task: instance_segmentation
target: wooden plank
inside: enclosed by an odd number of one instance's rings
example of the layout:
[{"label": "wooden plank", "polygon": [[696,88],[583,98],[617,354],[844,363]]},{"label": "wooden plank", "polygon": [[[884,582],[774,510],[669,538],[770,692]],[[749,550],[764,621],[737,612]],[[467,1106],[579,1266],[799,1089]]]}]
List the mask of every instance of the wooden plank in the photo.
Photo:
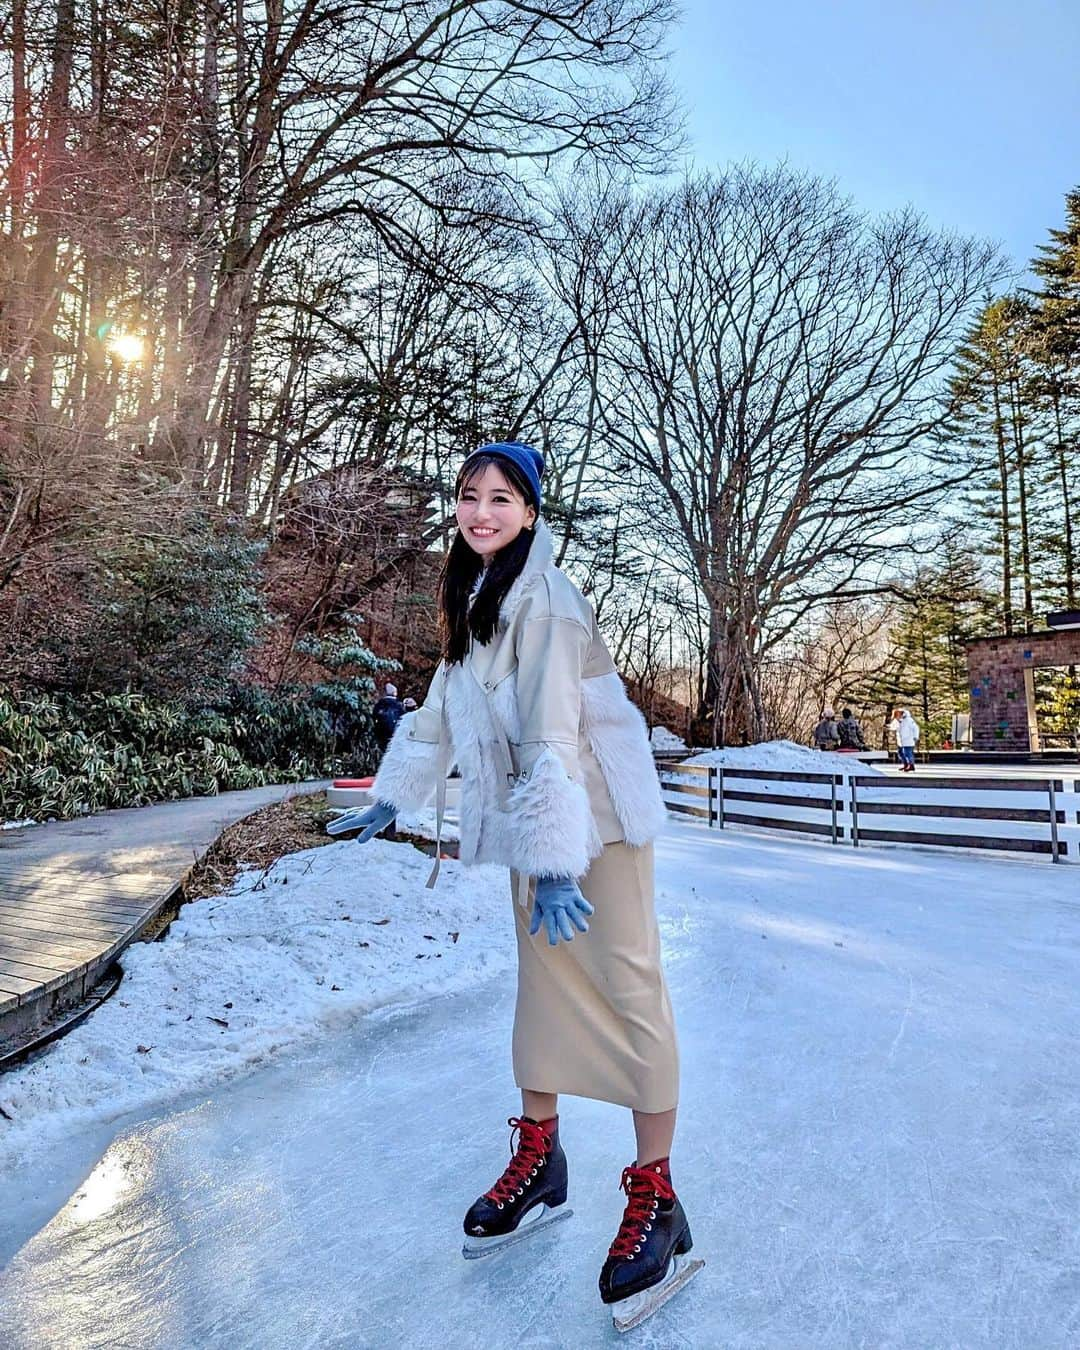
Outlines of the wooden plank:
[{"label": "wooden plank", "polygon": [[37,931],[59,932],[63,936],[79,936],[95,938],[104,933],[117,933],[126,931],[139,922],[137,918],[126,917],[122,919],[98,918],[85,915],[64,915],[23,911],[18,913],[6,910],[0,916],[0,926],[6,929],[27,929],[32,932]]},{"label": "wooden plank", "polygon": [[73,969],[71,959],[34,951],[14,952],[0,948],[0,968],[5,964],[14,964],[32,966],[41,971],[50,973],[67,972]]},{"label": "wooden plank", "polygon": [[[1050,819],[1050,809],[970,806],[953,806],[936,804],[868,802],[859,797],[859,814],[886,814],[924,816],[943,818],[960,818],[1028,822],[1048,824]],[[1057,814],[1058,823],[1064,823],[1064,812],[1059,810]]]},{"label": "wooden plank", "polygon": [[[779,817],[765,817],[736,812],[725,811],[726,822],[814,834],[832,835],[831,824],[787,820]],[[837,837],[842,838],[843,832],[838,820]],[[862,833],[860,828],[860,838]]]},{"label": "wooden plank", "polygon": [[40,988],[40,981],[28,980],[20,976],[4,974],[0,976],[0,992],[18,995],[21,1001],[23,995],[30,994]]},{"label": "wooden plank", "polygon": [[[675,772],[701,776],[707,776],[710,770],[708,765],[697,765],[675,761],[670,764],[659,765],[658,770],[662,777],[663,773]],[[713,766],[714,770],[718,772],[717,766]]]},{"label": "wooden plank", "polygon": [[959,793],[970,791],[1039,792],[1048,796],[1048,780],[1015,778],[983,778],[935,777],[917,773],[903,777],[890,775],[860,776],[853,780],[859,788],[908,791],[922,788],[950,790]]},{"label": "wooden plank", "polygon": [[[53,942],[42,942],[32,937],[28,938],[24,935],[14,936],[0,933],[0,955],[10,952],[38,952],[55,956],[59,958],[82,962],[92,959],[102,949],[100,943],[86,939],[72,939]],[[20,959],[17,955],[12,959]]]},{"label": "wooden plank", "polygon": [[131,930],[131,925],[123,926],[100,924],[91,924],[87,922],[62,924],[27,918],[9,921],[6,917],[0,920],[0,934],[28,937],[39,937],[47,941],[72,937],[102,941],[108,941]]},{"label": "wooden plank", "polygon": [[807,773],[785,771],[776,771],[724,768],[724,778],[753,779],[767,781],[817,783],[829,784],[841,774]]},{"label": "wooden plank", "polygon": [[[982,835],[955,835],[873,829],[865,829],[860,822],[859,833],[860,839],[911,844],[1036,853],[1050,855],[1052,846],[1050,840],[1013,839]],[[1065,853],[1065,843],[1060,846],[1060,852]]]},{"label": "wooden plank", "polygon": [[0,886],[0,900],[54,899],[66,903],[99,907],[104,906],[134,909],[144,907],[156,892],[149,889],[138,894],[132,893],[124,894],[115,889],[89,890],[77,886],[55,885],[34,881]]},{"label": "wooden plank", "polygon": [[698,807],[669,802],[665,804],[668,810],[683,814],[687,814],[706,819],[710,816],[707,808]]},{"label": "wooden plank", "polygon": [[662,786],[670,791],[679,792],[691,796],[708,798],[709,793],[709,788],[672,782],[662,782]]},{"label": "wooden plank", "polygon": [[[47,860],[25,859],[18,863],[0,858],[0,880],[26,880],[31,875],[33,879],[69,887],[86,886],[91,888],[124,889],[134,884],[141,886],[159,886],[175,880],[171,875],[152,866],[135,867],[129,866],[118,872],[112,872],[98,861],[82,869],[50,867]],[[193,859],[185,862],[185,868],[192,865]]]},{"label": "wooden plank", "polygon": [[0,878],[0,895],[34,893],[47,896],[60,895],[95,903],[106,903],[133,906],[142,906],[173,883],[157,878],[128,878],[124,885],[86,885],[81,882],[35,876],[31,879],[24,874],[7,880]]},{"label": "wooden plank", "polygon": [[33,981],[44,992],[48,992],[77,978],[71,970],[60,971],[12,962],[0,961],[0,981],[10,974]]},{"label": "wooden plank", "polygon": [[44,899],[12,902],[5,897],[0,897],[0,915],[10,920],[17,919],[21,916],[55,918],[61,921],[84,918],[92,922],[116,922],[130,925],[138,922],[150,909],[149,905],[136,908],[84,907],[75,902],[69,903]]},{"label": "wooden plank", "polygon": [[[832,806],[832,798],[808,797],[776,793],[769,794],[730,789],[725,789],[724,800],[734,800],[831,810]],[[843,803],[838,794],[836,805],[838,812],[842,809]]]},{"label": "wooden plank", "polygon": [[148,899],[157,892],[146,891],[147,900],[131,895],[123,895],[114,888],[102,888],[98,890],[89,890],[79,887],[56,886],[43,884],[39,881],[31,882],[25,881],[13,884],[0,884],[0,902],[40,898],[93,907],[105,907],[137,910],[145,907]]}]

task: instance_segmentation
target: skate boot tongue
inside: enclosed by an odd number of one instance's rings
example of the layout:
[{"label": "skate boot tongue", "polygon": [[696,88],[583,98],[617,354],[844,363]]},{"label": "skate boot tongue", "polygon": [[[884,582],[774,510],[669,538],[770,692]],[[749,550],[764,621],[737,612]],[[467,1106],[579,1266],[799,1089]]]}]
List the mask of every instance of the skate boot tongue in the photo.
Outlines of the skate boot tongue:
[{"label": "skate boot tongue", "polygon": [[656,1169],[627,1166],[623,1171],[619,1187],[626,1193],[628,1200],[618,1233],[609,1250],[609,1259],[623,1259],[634,1256],[636,1247],[641,1244],[648,1223],[654,1218],[657,1210],[662,1205],[667,1209],[676,1197],[670,1182]]},{"label": "skate boot tongue", "polygon": [[553,1148],[553,1132],[528,1117],[511,1118],[506,1122],[512,1127],[511,1146],[511,1160],[502,1176],[486,1194],[487,1198],[499,1204],[505,1204]]}]

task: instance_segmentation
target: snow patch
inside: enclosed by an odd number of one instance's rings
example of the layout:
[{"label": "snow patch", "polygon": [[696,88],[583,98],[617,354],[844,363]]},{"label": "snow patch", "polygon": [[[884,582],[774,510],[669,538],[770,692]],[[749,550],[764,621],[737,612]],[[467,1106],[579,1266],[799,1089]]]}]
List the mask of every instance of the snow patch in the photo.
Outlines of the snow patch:
[{"label": "snow patch", "polygon": [[16,820],[11,820],[0,823],[0,829],[5,830],[12,830],[31,827],[40,824],[34,819],[18,819]]},{"label": "snow patch", "polygon": [[226,894],[185,905],[163,941],[134,944],[122,954],[125,977],[116,993],[70,1034],[0,1080],[0,1103],[10,1120],[0,1119],[0,1174],[79,1127],[153,1107],[242,1073],[306,1039],[385,1005],[406,1004],[468,987],[515,968],[516,952],[507,869],[444,861],[437,890],[424,889],[432,859],[411,846],[376,839],[362,846],[346,841],[283,857],[266,872],[247,870]]},{"label": "snow patch", "polygon": [[858,774],[885,773],[877,764],[860,760],[856,755],[816,750],[787,740],[778,740],[742,747],[731,747],[696,753],[684,762],[689,764],[788,772]]},{"label": "snow patch", "polygon": [[652,728],[650,735],[651,744],[653,749],[659,751],[685,751],[688,747],[683,739],[661,724]]}]

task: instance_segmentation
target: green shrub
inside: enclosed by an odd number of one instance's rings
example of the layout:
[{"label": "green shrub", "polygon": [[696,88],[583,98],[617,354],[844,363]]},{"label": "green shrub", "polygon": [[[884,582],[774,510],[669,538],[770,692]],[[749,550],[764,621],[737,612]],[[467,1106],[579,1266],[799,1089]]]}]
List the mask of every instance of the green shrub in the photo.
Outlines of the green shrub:
[{"label": "green shrub", "polygon": [[370,769],[374,762],[369,699],[344,686],[295,687],[272,692],[233,684],[216,703],[196,705],[151,699],[139,693],[87,694],[0,691],[0,819],[65,819],[98,811],[280,782],[328,776],[346,769],[354,772]]}]

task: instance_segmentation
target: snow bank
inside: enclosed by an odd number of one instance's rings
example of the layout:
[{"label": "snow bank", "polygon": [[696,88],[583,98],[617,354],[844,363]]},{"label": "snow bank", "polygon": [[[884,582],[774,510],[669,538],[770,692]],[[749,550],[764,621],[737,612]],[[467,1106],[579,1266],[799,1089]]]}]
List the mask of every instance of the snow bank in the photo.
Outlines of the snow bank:
[{"label": "snow bank", "polygon": [[779,740],[742,747],[731,747],[698,753],[687,759],[686,763],[698,765],[712,765],[744,769],[757,769],[786,772],[859,774],[880,773],[885,772],[874,763],[861,761],[855,755],[823,751],[807,747],[785,740]]},{"label": "snow bank", "polygon": [[659,725],[652,728],[650,735],[650,741],[654,750],[663,751],[683,751],[687,750],[686,742],[680,737],[665,727]]},{"label": "snow bank", "polygon": [[32,1150],[46,1148],[73,1128],[160,1104],[244,1071],[334,1025],[389,1004],[404,1004],[461,988],[513,969],[516,958],[506,869],[490,866],[466,868],[445,860],[436,890],[424,889],[432,860],[409,845],[375,840],[363,847],[347,841],[283,857],[266,873],[247,871],[228,894],[185,905],[163,941],[133,945],[122,955],[125,977],[115,995],[77,1028],[35,1060],[0,1077],[0,1105],[11,1121],[0,1118],[0,1174]]}]

